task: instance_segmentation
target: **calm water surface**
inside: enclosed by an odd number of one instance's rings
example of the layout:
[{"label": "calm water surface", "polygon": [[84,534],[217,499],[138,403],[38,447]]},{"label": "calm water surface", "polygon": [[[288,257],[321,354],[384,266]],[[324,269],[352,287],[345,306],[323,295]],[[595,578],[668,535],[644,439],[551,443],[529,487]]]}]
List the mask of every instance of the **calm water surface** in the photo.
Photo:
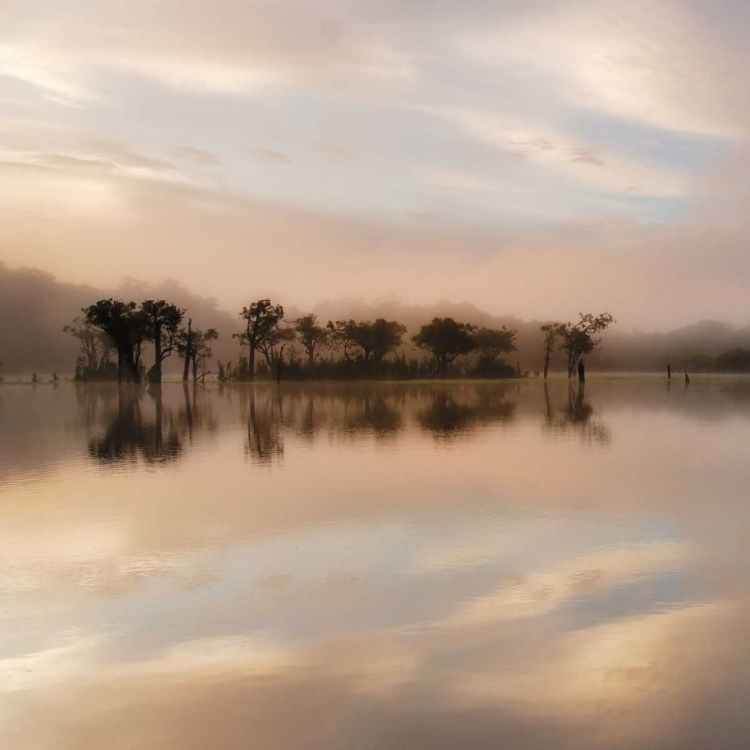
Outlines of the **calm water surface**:
[{"label": "calm water surface", "polygon": [[183,750],[217,748],[356,750],[584,748],[749,748],[750,744],[750,381],[728,380],[682,382],[591,380],[583,393],[563,382],[504,385],[259,386],[195,391],[165,384],[160,394],[105,387],[0,387],[0,748],[42,750]]}]

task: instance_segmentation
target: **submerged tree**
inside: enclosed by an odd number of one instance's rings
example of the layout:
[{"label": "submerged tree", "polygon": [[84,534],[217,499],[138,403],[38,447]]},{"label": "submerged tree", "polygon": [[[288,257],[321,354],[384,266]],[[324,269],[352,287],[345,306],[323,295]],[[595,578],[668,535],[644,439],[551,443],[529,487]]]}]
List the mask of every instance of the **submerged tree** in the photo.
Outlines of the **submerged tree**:
[{"label": "submerged tree", "polygon": [[281,380],[283,363],[284,349],[295,341],[295,328],[276,326],[258,345],[258,349],[263,355],[268,366],[270,372],[275,375],[277,382]]},{"label": "submerged tree", "polygon": [[76,317],[71,324],[64,326],[63,331],[70,334],[80,342],[80,351],[76,360],[75,377],[76,381],[84,381],[96,379],[103,380],[110,376],[109,370],[111,365],[110,356],[114,346],[110,336],[86,324],[82,318]]},{"label": "submerged tree", "polygon": [[560,326],[561,349],[567,353],[568,378],[572,377],[578,362],[582,355],[591,353],[601,344],[601,340],[593,337],[605,330],[616,320],[610,313],[602,313],[596,316],[591,313],[579,313],[580,320],[575,323],[569,322]]},{"label": "submerged tree", "polygon": [[141,312],[143,323],[144,339],[153,343],[155,360],[153,366],[149,371],[149,381],[156,384],[160,384],[162,380],[162,363],[177,347],[177,342],[179,327],[185,311],[164,300],[145,300],[141,306]]},{"label": "submerged tree", "polygon": [[474,325],[458,322],[451,317],[441,318],[435,317],[430,323],[422,326],[419,332],[412,337],[413,343],[419,348],[430,352],[435,360],[438,377],[443,377],[449,365],[460,356],[474,351],[477,345],[474,336],[476,329]]},{"label": "submerged tree", "polygon": [[316,314],[309,314],[296,319],[293,324],[294,336],[306,352],[309,366],[314,364],[316,355],[321,347],[325,346],[329,342],[330,333],[328,329],[318,324],[318,320]]},{"label": "submerged tree", "polygon": [[540,326],[540,329],[543,334],[544,360],[543,373],[543,378],[547,379],[551,356],[558,339],[562,335],[564,326],[556,322],[550,322]]},{"label": "submerged tree", "polygon": [[118,382],[126,381],[139,383],[141,379],[140,354],[145,332],[143,314],[138,310],[135,302],[126,302],[110,298],[101,300],[83,309],[85,325],[108,336],[117,352],[117,362]]},{"label": "submerged tree", "polygon": [[204,330],[192,328],[192,318],[189,318],[187,328],[182,328],[178,333],[176,343],[178,354],[183,361],[183,381],[187,381],[192,366],[193,382],[197,381],[199,377],[199,371],[203,369],[206,362],[212,358],[213,354],[211,346],[212,341],[218,340],[219,336],[217,329],[211,328]]},{"label": "submerged tree", "polygon": [[273,305],[269,299],[263,299],[253,303],[248,307],[243,307],[238,317],[246,321],[246,330],[239,334],[235,334],[242,344],[247,345],[249,349],[248,362],[248,378],[253,381],[255,374],[255,355],[260,345],[264,343],[280,323],[284,316],[284,308],[280,305]]}]

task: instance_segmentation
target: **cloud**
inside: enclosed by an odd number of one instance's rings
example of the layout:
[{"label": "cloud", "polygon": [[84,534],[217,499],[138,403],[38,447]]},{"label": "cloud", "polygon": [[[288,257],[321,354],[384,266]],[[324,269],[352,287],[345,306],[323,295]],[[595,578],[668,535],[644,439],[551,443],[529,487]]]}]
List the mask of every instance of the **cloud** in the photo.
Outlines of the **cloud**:
[{"label": "cloud", "polygon": [[186,161],[196,166],[203,167],[213,167],[221,165],[221,160],[214,155],[204,150],[187,145],[177,144],[167,149],[168,154],[174,159]]},{"label": "cloud", "polygon": [[318,156],[327,161],[335,163],[343,163],[351,161],[356,156],[353,152],[347,149],[332,143],[324,142],[313,144],[312,149]]},{"label": "cloud", "polygon": [[269,163],[288,163],[291,161],[288,155],[282,152],[261,147],[260,147],[250,149],[248,153],[257,161]]},{"label": "cloud", "polygon": [[476,59],[493,65],[532,66],[557,82],[566,100],[579,107],[640,121],[671,130],[723,136],[737,136],[745,133],[748,122],[747,100],[729,74],[745,56],[732,39],[731,24],[724,27],[711,22],[711,14],[697,5],[662,4],[657,8],[645,2],[628,3],[602,2],[594,10],[588,3],[573,2],[547,9],[544,13],[529,12],[498,28],[467,33],[458,43],[459,48]]},{"label": "cloud", "polygon": [[[636,161],[612,152],[606,154],[603,145],[597,149],[602,156],[592,154],[592,149],[582,142],[563,133],[529,122],[515,121],[500,112],[477,110],[447,109],[426,110],[430,113],[453,124],[466,133],[496,147],[502,157],[520,157],[549,172],[556,173],[573,180],[612,192],[635,193],[646,196],[684,196],[690,192],[691,184],[687,171]],[[602,168],[597,170],[589,169],[594,164]]]}]

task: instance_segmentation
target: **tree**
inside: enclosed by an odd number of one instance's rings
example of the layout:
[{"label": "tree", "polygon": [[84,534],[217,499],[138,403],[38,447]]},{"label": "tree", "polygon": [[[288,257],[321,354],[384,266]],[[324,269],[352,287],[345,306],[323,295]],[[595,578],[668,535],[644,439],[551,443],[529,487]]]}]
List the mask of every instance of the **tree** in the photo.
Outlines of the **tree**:
[{"label": "tree", "polygon": [[474,336],[474,340],[477,348],[482,356],[486,356],[495,359],[502,354],[507,354],[516,350],[515,341],[517,337],[517,330],[508,329],[504,326],[500,329],[492,329],[483,327],[475,331]]},{"label": "tree", "polygon": [[378,318],[372,323],[360,324],[369,328],[369,332],[371,343],[371,350],[374,361],[380,363],[387,355],[401,346],[403,337],[406,332],[406,327],[396,321],[389,321],[382,318]]},{"label": "tree", "polygon": [[263,354],[271,374],[275,373],[277,382],[281,379],[284,349],[295,340],[295,329],[292,327],[286,327],[276,326],[258,345],[258,349]]},{"label": "tree", "polygon": [[113,342],[108,335],[86,324],[82,318],[76,317],[71,324],[64,326],[63,331],[70,334],[80,342],[81,348],[76,361],[75,379],[79,381],[89,380],[93,378],[102,379],[107,377],[107,370],[110,363],[110,355],[113,348]]},{"label": "tree", "polygon": [[472,374],[484,377],[503,377],[508,375],[511,369],[508,365],[497,359],[503,354],[508,354],[516,349],[515,342],[518,331],[506,329],[504,325],[501,329],[493,329],[482,327],[474,332],[474,341],[479,353],[479,357]]},{"label": "tree", "polygon": [[326,327],[328,331],[330,343],[336,348],[342,350],[343,358],[347,361],[351,361],[351,350],[358,346],[353,337],[355,333],[357,325],[354,320],[342,320],[335,321],[329,321]]},{"label": "tree", "polygon": [[616,319],[609,313],[602,313],[595,317],[592,313],[579,313],[580,320],[575,323],[569,322],[560,326],[561,349],[567,353],[568,378],[572,377],[580,357],[584,354],[588,354],[595,350],[601,343],[601,339],[595,339],[594,336],[609,327]]},{"label": "tree", "polygon": [[105,334],[113,342],[118,358],[118,383],[125,379],[129,382],[139,383],[141,378],[140,355],[146,327],[141,313],[134,302],[126,302],[110,298],[101,300],[83,309],[85,325]]},{"label": "tree", "polygon": [[[199,370],[203,371],[206,362],[212,358],[213,353],[210,342],[218,340],[219,334],[217,330],[213,328],[209,328],[204,331],[199,328],[195,333],[194,346],[192,354],[192,361],[193,381],[197,383]],[[205,371],[202,375],[205,376]]]},{"label": "tree", "polygon": [[458,322],[451,317],[441,318],[436,317],[428,324],[423,325],[418,333],[412,337],[413,343],[419,348],[430,352],[435,360],[438,377],[443,377],[448,367],[457,357],[472,352],[477,347],[474,335],[476,327],[470,324]]},{"label": "tree", "polygon": [[234,336],[239,338],[241,343],[249,347],[248,375],[250,380],[254,380],[255,372],[255,353],[259,347],[271,334],[283,318],[285,309],[280,305],[273,305],[269,299],[263,299],[253,303],[248,307],[244,307],[238,316],[246,321],[246,330]]},{"label": "tree", "polygon": [[330,334],[328,329],[319,325],[316,314],[309,314],[296,319],[293,323],[295,339],[301,344],[307,354],[308,360],[308,364],[312,366],[320,347],[325,346],[329,340]]},{"label": "tree", "polygon": [[551,354],[554,350],[556,342],[563,332],[564,325],[556,322],[550,322],[540,326],[540,329],[543,334],[544,358],[543,378],[547,380],[548,371],[550,362]]},{"label": "tree", "polygon": [[212,358],[211,342],[217,340],[219,336],[217,329],[211,328],[204,330],[192,328],[192,318],[189,318],[187,328],[182,328],[178,333],[176,341],[176,347],[179,356],[183,361],[183,382],[187,381],[190,370],[192,365],[193,379],[195,383],[198,378],[198,372],[206,361]]},{"label": "tree", "polygon": [[177,343],[178,349],[178,354],[183,360],[183,370],[182,381],[187,382],[195,344],[195,335],[192,329],[192,318],[189,318],[187,328],[183,328],[180,332]]},{"label": "tree", "polygon": [[401,345],[403,336],[406,332],[406,327],[396,321],[388,321],[383,318],[378,318],[373,322],[369,321],[339,320],[335,324],[331,321],[327,324],[330,340],[336,348],[341,348],[345,360],[350,361],[353,353],[357,352],[366,370],[371,362],[381,363],[386,356]]},{"label": "tree", "polygon": [[162,362],[176,349],[179,327],[185,311],[164,300],[146,300],[140,305],[144,328],[144,339],[153,342],[155,353],[155,361],[153,366],[149,371],[149,379],[151,383],[160,384],[162,380]]}]

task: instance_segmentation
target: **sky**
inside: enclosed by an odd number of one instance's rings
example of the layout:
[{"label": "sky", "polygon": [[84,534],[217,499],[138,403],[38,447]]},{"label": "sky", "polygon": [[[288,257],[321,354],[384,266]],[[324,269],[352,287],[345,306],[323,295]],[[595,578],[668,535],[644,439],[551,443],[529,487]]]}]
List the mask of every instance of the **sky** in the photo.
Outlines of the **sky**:
[{"label": "sky", "polygon": [[231,310],[265,295],[302,309],[328,299],[397,297],[406,302],[469,301],[495,314],[569,319],[581,310],[611,310],[624,327],[662,329],[708,317],[745,324],[750,275],[745,200],[750,189],[750,96],[746,83],[750,6],[739,0],[661,1],[318,0],[314,2],[213,0],[0,0],[0,261],[47,270],[62,280],[112,286],[127,276],[156,282],[172,277]]}]

